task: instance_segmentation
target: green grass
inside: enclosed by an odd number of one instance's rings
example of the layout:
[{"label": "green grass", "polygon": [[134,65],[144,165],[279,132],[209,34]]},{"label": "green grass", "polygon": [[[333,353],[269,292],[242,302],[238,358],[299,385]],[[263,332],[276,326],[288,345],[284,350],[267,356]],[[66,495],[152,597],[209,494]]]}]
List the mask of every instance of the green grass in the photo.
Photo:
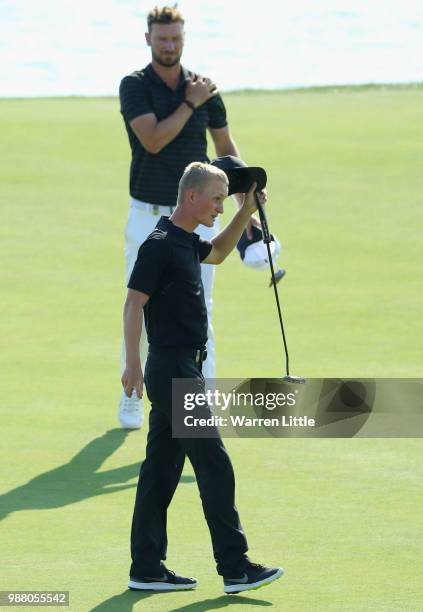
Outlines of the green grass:
[{"label": "green grass", "polygon": [[[0,504],[2,555],[0,589],[70,589],[72,610],[159,610],[204,611],[227,607],[297,611],[421,610],[423,606],[419,561],[422,537],[420,512],[422,444],[420,440],[261,440],[227,440],[237,476],[237,503],[255,560],[284,565],[287,575],[272,586],[244,596],[223,597],[221,581],[215,573],[209,540],[192,471],[188,464],[169,514],[169,566],[200,578],[198,592],[143,597],[126,591],[129,529],[138,467],[144,455],[146,429],[127,435],[116,429],[115,410],[118,398],[121,314],[124,297],[123,228],[126,222],[129,151],[116,99],[0,100],[3,158],[1,168],[1,406],[2,424]],[[293,373],[311,377],[423,377],[422,257],[423,237],[423,90],[419,88],[354,88],[341,90],[230,94],[225,96],[232,131],[247,162],[265,166],[269,175],[268,222],[284,245],[281,262],[288,272],[280,287]],[[234,253],[216,273],[215,328],[218,340],[218,374],[223,377],[279,377],[283,369],[280,335],[267,273],[250,272]],[[227,201],[226,221],[234,207]]]}]

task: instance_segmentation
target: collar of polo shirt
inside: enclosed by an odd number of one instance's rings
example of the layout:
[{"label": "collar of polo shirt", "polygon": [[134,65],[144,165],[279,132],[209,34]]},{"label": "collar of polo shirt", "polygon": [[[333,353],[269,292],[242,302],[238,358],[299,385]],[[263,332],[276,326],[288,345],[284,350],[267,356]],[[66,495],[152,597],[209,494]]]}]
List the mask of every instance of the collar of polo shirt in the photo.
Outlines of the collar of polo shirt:
[{"label": "collar of polo shirt", "polygon": [[[167,86],[166,84],[155,71],[152,65],[153,64],[149,64],[147,68],[148,73],[151,79],[158,84],[163,84]],[[184,86],[187,80],[192,78],[192,76],[188,70],[183,66],[181,66],[181,72],[178,87]]]}]

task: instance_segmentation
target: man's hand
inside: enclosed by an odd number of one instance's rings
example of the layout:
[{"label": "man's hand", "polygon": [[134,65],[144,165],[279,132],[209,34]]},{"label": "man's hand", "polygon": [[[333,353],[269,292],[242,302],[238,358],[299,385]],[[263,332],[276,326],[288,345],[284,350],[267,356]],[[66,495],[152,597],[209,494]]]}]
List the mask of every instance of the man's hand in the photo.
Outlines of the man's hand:
[{"label": "man's hand", "polygon": [[122,376],[121,380],[125,393],[129,397],[131,397],[133,390],[135,390],[139,399],[141,399],[143,395],[143,383],[144,381],[142,369],[140,365],[135,366],[127,366]]},{"label": "man's hand", "polygon": [[[244,210],[248,211],[251,216],[257,209],[257,205],[255,196],[255,192],[257,187],[257,183],[255,181],[247,193],[243,195],[243,199],[241,207]],[[259,193],[259,200],[261,203],[262,197]]]},{"label": "man's hand", "polygon": [[203,77],[196,74],[193,80],[187,78],[185,93],[186,99],[192,103],[197,108],[203,104],[212,97],[216,95],[218,92],[216,85],[211,79]]}]

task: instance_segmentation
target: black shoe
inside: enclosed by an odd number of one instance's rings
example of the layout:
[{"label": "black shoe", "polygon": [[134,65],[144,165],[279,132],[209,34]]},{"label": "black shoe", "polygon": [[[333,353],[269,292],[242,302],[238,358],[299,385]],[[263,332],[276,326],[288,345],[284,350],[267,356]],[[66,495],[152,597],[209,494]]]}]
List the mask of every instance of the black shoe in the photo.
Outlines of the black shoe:
[{"label": "black shoe", "polygon": [[271,568],[250,562],[240,577],[224,577],[224,593],[233,594],[252,589],[257,589],[268,584],[282,576],[285,571],[281,568]]},{"label": "black shoe", "polygon": [[128,585],[129,589],[136,590],[167,591],[184,590],[195,589],[199,582],[194,578],[189,578],[176,575],[173,571],[169,570],[162,564],[161,568],[161,572],[157,575],[150,576],[146,575],[137,577],[131,576]]}]

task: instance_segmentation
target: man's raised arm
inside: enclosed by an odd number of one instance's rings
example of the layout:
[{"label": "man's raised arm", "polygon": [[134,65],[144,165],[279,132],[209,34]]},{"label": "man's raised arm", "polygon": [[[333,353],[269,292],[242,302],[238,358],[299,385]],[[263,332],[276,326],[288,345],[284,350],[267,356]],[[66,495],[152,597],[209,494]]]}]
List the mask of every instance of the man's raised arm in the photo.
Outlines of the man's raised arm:
[{"label": "man's raised arm", "polygon": [[150,153],[157,154],[179,134],[196,108],[202,105],[211,97],[217,94],[216,86],[211,80],[201,77],[194,81],[188,80],[186,85],[185,98],[186,102],[181,103],[179,107],[170,115],[163,120],[159,121],[154,113],[147,113],[134,118],[130,123],[131,128],[145,149]]},{"label": "man's raised arm", "polygon": [[[206,259],[201,263],[216,264],[221,264],[224,260],[235,247],[238,242],[252,215],[257,209],[255,197],[255,191],[257,186],[254,182],[249,192],[245,194],[243,202],[231,221],[216,237],[212,239],[212,249]],[[266,196],[263,192],[258,193],[260,203],[264,203]]]}]

